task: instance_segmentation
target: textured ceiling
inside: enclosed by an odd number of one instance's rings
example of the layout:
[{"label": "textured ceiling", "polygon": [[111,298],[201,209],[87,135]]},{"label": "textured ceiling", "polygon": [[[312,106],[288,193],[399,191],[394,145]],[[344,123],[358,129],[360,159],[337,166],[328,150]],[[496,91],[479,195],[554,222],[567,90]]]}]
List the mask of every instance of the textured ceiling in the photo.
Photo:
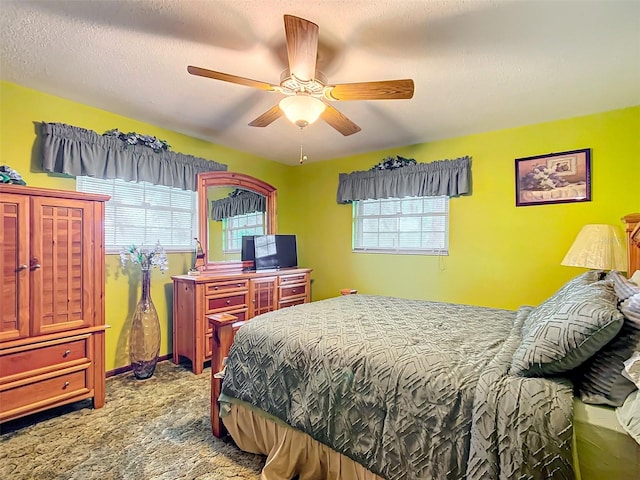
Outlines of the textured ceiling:
[{"label": "textured ceiling", "polygon": [[[592,113],[640,104],[640,1],[422,1],[170,0],[60,0],[20,1],[0,0],[0,76],[4,80],[291,165],[299,161],[300,130],[282,117],[264,129],[246,125],[278,102],[282,95],[187,74],[186,66],[193,65],[277,84],[286,63],[283,14],[293,14],[319,24],[318,68],[334,83],[413,78],[416,92],[412,100],[345,101],[332,104],[362,128],[361,132],[345,138],[322,121],[305,128],[302,138],[308,162]],[[54,114],[45,121],[58,121]]]}]

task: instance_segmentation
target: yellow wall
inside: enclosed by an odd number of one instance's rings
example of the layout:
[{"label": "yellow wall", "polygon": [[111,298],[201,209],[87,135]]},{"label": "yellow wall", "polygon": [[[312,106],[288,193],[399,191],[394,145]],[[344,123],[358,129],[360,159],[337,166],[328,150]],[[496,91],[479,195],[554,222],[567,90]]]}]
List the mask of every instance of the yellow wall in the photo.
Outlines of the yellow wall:
[{"label": "yellow wall", "polygon": [[[308,164],[294,170],[297,203],[294,217],[298,218],[299,254],[302,264],[314,268],[312,292],[314,300],[335,296],[341,288],[354,288],[366,293],[492,306],[513,309],[524,304],[538,304],[556,290],[563,282],[584,270],[561,266],[560,262],[581,227],[588,223],[606,223],[621,226],[622,215],[640,211],[640,106],[601,114],[469,136]],[[336,204],[338,174],[368,169],[386,156],[399,155],[425,162],[468,155],[472,157],[473,195],[450,199],[450,255],[445,257],[351,253],[352,206]],[[583,148],[592,148],[592,202],[515,207],[515,159]]]},{"label": "yellow wall", "polygon": [[[578,231],[586,223],[607,223],[618,225],[623,214],[640,211],[640,107],[554,122],[475,135],[291,167],[57,97],[4,82],[0,84],[0,162],[18,170],[29,185],[75,190],[75,179],[41,172],[34,122],[61,122],[102,132],[112,128],[154,135],[169,142],[173,150],[228,164],[230,170],[257,176],[278,188],[278,231],[298,235],[299,265],[312,267],[312,296],[316,300],[337,295],[339,289],[349,287],[367,293],[513,308],[542,301],[565,281],[583,270],[558,265]],[[355,254],[351,252],[351,206],[335,203],[338,173],[367,169],[390,155],[400,155],[425,162],[468,155],[472,157],[473,195],[451,199],[450,256],[444,257],[405,255]],[[583,148],[592,148],[592,202],[515,207],[514,158]],[[131,284],[120,268],[118,255],[107,256],[106,318],[111,327],[107,333],[107,371],[127,365],[127,340],[132,311],[139,296],[139,281]],[[161,356],[171,352],[171,275],[185,273],[191,265],[192,255],[169,255],[170,270],[163,275],[154,270],[152,277],[152,297],[160,315],[162,331]]]},{"label": "yellow wall", "polygon": [[[30,186],[75,190],[75,178],[44,173],[41,167],[41,159],[36,138],[36,122],[59,122],[93,130],[100,133],[113,128],[157,136],[170,144],[173,151],[193,155],[227,164],[230,171],[236,171],[256,176],[275,186],[282,198],[290,198],[288,177],[290,167],[145,123],[6,82],[1,82],[0,87],[0,164],[6,164],[18,171]],[[106,255],[106,323],[110,325],[106,337],[106,371],[128,365],[128,335],[133,311],[140,294],[140,277],[126,275],[120,267],[118,255]],[[161,321],[162,341],[160,355],[166,355],[172,351],[172,327],[171,323],[172,301],[172,288],[171,275],[186,273],[193,260],[191,254],[169,254],[169,270],[163,274],[159,271],[152,271],[151,293]],[[279,210],[279,219],[282,225],[290,222],[286,207]]]}]

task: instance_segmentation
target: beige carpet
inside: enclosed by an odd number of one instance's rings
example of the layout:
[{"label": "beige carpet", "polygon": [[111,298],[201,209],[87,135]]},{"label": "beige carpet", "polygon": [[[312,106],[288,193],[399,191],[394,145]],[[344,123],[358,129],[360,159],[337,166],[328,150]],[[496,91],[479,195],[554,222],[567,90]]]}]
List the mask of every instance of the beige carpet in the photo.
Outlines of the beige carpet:
[{"label": "beige carpet", "polygon": [[159,363],[153,377],[140,382],[129,373],[106,379],[106,404],[102,409],[94,410],[89,400],[0,425],[0,478],[16,480],[28,479],[125,480],[229,479],[242,480],[258,479],[264,463],[264,457],[241,452],[228,437],[220,440],[212,436],[210,425],[210,368],[197,377],[184,367],[166,361]]}]

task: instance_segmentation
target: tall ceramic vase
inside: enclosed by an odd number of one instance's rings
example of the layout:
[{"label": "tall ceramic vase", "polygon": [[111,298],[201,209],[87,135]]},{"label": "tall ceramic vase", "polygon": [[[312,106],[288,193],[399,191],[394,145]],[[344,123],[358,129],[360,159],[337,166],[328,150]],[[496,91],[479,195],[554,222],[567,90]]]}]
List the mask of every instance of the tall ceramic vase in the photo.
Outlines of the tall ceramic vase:
[{"label": "tall ceramic vase", "polygon": [[142,267],[142,294],[134,313],[130,334],[130,340],[129,347],[131,366],[134,374],[137,379],[146,379],[151,377],[155,370],[158,359],[160,344],[160,327],[157,312],[150,296],[150,270]]}]

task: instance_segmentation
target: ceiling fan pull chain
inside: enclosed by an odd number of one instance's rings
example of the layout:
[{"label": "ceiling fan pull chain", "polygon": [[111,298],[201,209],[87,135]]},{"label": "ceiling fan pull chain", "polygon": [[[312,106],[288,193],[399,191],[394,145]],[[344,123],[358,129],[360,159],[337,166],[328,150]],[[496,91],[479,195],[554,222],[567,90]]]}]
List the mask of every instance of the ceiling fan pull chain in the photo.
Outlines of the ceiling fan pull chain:
[{"label": "ceiling fan pull chain", "polygon": [[303,162],[307,160],[308,157],[305,155],[303,155],[303,127],[300,127],[300,153],[299,164],[303,164]]}]

